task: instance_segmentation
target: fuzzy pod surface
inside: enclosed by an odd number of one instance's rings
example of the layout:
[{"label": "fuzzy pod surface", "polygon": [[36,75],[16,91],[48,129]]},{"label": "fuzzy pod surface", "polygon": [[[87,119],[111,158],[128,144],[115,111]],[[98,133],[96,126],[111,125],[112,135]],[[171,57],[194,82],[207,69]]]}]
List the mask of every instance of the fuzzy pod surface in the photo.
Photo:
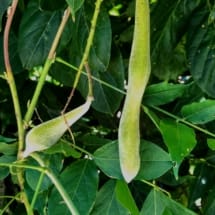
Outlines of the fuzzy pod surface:
[{"label": "fuzzy pod surface", "polygon": [[118,138],[119,146],[119,155],[121,171],[124,178],[126,182],[130,182],[137,174],[140,168],[140,156],[139,152],[140,142],[140,129],[139,127],[140,109],[143,95],[147,84],[149,79],[151,69],[150,58],[150,17],[149,0],[136,0],[135,7],[135,22],[133,38],[131,53],[129,61],[128,78],[128,85],[127,92],[123,108],[119,126]]}]

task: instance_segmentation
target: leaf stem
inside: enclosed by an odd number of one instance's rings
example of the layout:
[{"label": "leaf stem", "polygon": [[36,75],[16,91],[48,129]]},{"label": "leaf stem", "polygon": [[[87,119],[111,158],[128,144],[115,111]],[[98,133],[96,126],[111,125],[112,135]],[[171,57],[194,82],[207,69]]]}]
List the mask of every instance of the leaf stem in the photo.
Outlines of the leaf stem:
[{"label": "leaf stem", "polygon": [[70,198],[68,194],[58,179],[55,175],[51,170],[48,170],[45,172],[47,176],[48,176],[53,183],[60,194],[72,215],[78,215],[80,214]]},{"label": "leaf stem", "polygon": [[[126,95],[126,92],[118,88],[113,86],[106,82],[99,79],[92,75],[91,76],[92,80],[93,80],[111,89],[115,90],[115,91],[120,93],[121,94]],[[60,63],[76,71],[78,71],[78,68],[62,59],[60,57],[56,57],[56,62]],[[89,75],[84,71],[82,69],[81,74],[82,74],[86,76]]]},{"label": "leaf stem", "polygon": [[[10,89],[14,107],[17,124],[18,130],[18,148],[17,159],[19,160],[21,159],[22,151],[24,147],[24,130],[21,111],[19,101],[16,85],[12,70],[11,63],[10,65],[9,50],[9,35],[12,22],[16,9],[18,2],[18,0],[13,0],[11,5],[8,9],[8,16],[5,27],[4,32],[3,46],[4,52],[4,58],[6,73],[5,73]],[[19,185],[21,190],[20,195],[21,193],[21,199],[23,202],[25,206],[26,210],[29,215],[32,215],[33,213],[30,206],[27,195],[24,190],[24,178],[23,174],[24,174],[22,169],[20,169],[17,173],[17,177]]]},{"label": "leaf stem", "polygon": [[[172,118],[189,126],[206,134],[210,136],[215,137],[215,134],[207,130],[193,124],[179,117],[172,114],[171,113],[164,110],[158,107],[154,106],[149,106],[149,107],[154,109]],[[108,83],[97,78],[93,76],[92,75],[92,80],[93,80],[115,91],[121,94],[125,95],[126,93],[126,92],[118,88],[113,86]],[[78,68],[73,65],[72,65],[64,60],[58,57],[56,58],[56,62],[58,62],[76,71],[78,71]],[[142,105],[144,112],[147,108],[148,111],[147,106]],[[83,71],[81,71],[82,74],[86,76],[87,76],[87,73]]]},{"label": "leaf stem", "polygon": [[12,22],[16,9],[18,2],[18,0],[13,0],[12,4],[8,9],[8,16],[4,31],[4,39],[3,43],[4,49],[4,58],[6,73],[5,73],[10,89],[13,102],[14,106],[15,114],[17,123],[18,131],[19,142],[18,147],[18,158],[20,158],[20,153],[22,150],[24,146],[24,130],[22,120],[22,116],[19,101],[16,85],[11,66],[10,62],[9,53],[9,35]]},{"label": "leaf stem", "polygon": [[45,172],[45,173],[50,179],[55,186],[58,191],[65,202],[68,208],[71,213],[71,214],[75,215],[79,215],[79,213],[77,209],[73,203],[71,199],[66,191],[58,179],[52,171],[51,169],[45,167],[45,164],[38,154],[34,153],[32,153],[31,156],[33,158],[43,167],[45,168]]},{"label": "leaf stem", "polygon": [[66,110],[71,100],[74,93],[74,91],[77,87],[80,77],[80,76],[85,65],[87,64],[88,58],[93,41],[96,27],[97,19],[100,11],[100,7],[103,0],[97,0],[95,4],[95,8],[92,20],[91,21],[91,26],[88,38],[87,37],[87,42],[85,48],[84,53],[79,66],[75,79],[73,84],[73,88],[67,100],[66,104],[63,109],[62,113],[64,113]]},{"label": "leaf stem", "polygon": [[141,181],[146,184],[152,187],[156,190],[160,191],[164,193],[170,198],[171,198],[171,194],[167,191],[159,187],[155,184],[150,182],[143,179]]},{"label": "leaf stem", "polygon": [[16,200],[20,200],[20,198],[18,198],[18,194],[19,195],[21,194],[19,193],[15,196],[3,196],[3,198],[10,198],[11,200],[4,206],[5,207],[1,209],[0,214],[1,215],[7,214],[6,213],[6,212],[10,205]]},{"label": "leaf stem", "polygon": [[172,118],[179,122],[181,122],[193,128],[206,134],[210,136],[215,137],[215,134],[207,130],[193,124],[185,120],[184,119],[174,115],[169,112],[166,111],[158,107],[154,106],[149,106],[152,108]]},{"label": "leaf stem", "polygon": [[78,84],[80,76],[85,64],[86,64],[89,54],[91,46],[93,43],[94,36],[96,27],[97,20],[99,13],[101,4],[103,0],[97,0],[95,4],[95,9],[92,20],[91,21],[91,26],[89,34],[87,41],[87,42],[82,59],[79,67],[78,70],[74,83],[73,88],[76,88]]},{"label": "leaf stem", "polygon": [[31,207],[33,211],[33,209],[35,204],[40,190],[41,185],[43,181],[45,175],[45,171],[41,172],[36,188],[36,189],[33,196],[31,203]]},{"label": "leaf stem", "polygon": [[26,114],[24,118],[25,126],[26,127],[28,127],[28,125],[31,119],[35,108],[37,103],[45,81],[46,77],[51,66],[54,61],[55,56],[55,52],[60,39],[64,28],[70,15],[70,11],[69,6],[65,11],[60,24],[54,40],[53,42],[43,69],[37,85],[31,102],[28,109]]}]

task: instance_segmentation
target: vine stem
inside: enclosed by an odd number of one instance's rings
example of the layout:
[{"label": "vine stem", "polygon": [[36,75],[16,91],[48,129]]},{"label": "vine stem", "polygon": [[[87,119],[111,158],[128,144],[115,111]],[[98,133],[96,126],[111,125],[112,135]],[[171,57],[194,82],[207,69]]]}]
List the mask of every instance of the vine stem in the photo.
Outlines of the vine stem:
[{"label": "vine stem", "polygon": [[[7,14],[8,17],[6,23],[4,31],[3,48],[4,54],[4,58],[6,73],[5,73],[9,86],[11,93],[12,98],[14,107],[18,130],[18,148],[17,159],[20,160],[22,156],[22,152],[24,145],[24,130],[21,111],[18,95],[15,80],[13,75],[12,68],[10,63],[9,50],[9,35],[12,22],[16,9],[18,2],[18,0],[13,0],[11,5],[8,9]],[[21,190],[20,195],[21,193],[21,200],[22,200],[29,215],[32,215],[33,213],[30,206],[27,195],[24,190],[24,178],[23,174],[24,174],[22,169],[20,169],[17,173],[17,177],[19,185]]]},{"label": "vine stem", "polygon": [[8,8],[8,12],[7,14],[8,16],[4,31],[4,39],[3,43],[4,49],[4,58],[6,73],[5,73],[10,89],[14,106],[15,114],[17,123],[18,131],[19,142],[18,147],[18,158],[20,158],[20,152],[22,151],[24,144],[24,130],[22,120],[22,116],[19,101],[18,95],[16,87],[15,81],[12,70],[10,62],[9,53],[9,35],[12,22],[16,9],[18,2],[18,0],[13,0],[12,5]]},{"label": "vine stem", "polygon": [[[77,87],[80,77],[81,74],[84,67],[87,68],[85,67],[89,68],[88,65],[88,57],[90,52],[91,46],[92,46],[94,37],[96,26],[97,21],[100,10],[100,7],[103,0],[97,0],[95,4],[95,8],[92,20],[91,21],[91,26],[88,38],[87,37],[87,41],[82,59],[77,72],[73,85],[73,88],[62,111],[63,114],[66,110],[73,96],[74,92],[74,91]],[[89,79],[89,87],[90,89],[92,85],[91,84]],[[88,92],[92,94],[92,89]]]},{"label": "vine stem", "polygon": [[[95,77],[96,76],[91,75],[91,79],[109,88],[114,90],[115,91],[121,94],[126,95],[126,92],[116,87],[115,87],[108,83]],[[56,62],[60,63],[76,71],[77,73],[78,69],[76,66],[75,66],[67,62],[59,57],[56,57]],[[89,75],[84,71],[82,69],[81,74],[83,74],[85,76]]]},{"label": "vine stem", "polygon": [[48,55],[47,59],[45,63],[40,77],[35,90],[32,100],[29,106],[26,114],[24,118],[25,126],[26,127],[28,127],[28,125],[31,119],[33,114],[41,92],[43,87],[49,70],[53,62],[54,62],[56,49],[60,39],[63,32],[63,30],[69,18],[70,14],[70,9],[71,8],[67,7],[62,18],[62,20],[60,24],[57,32],[55,37]]},{"label": "vine stem", "polygon": [[[143,111],[146,112],[148,107],[156,110],[164,114],[165,115],[170,117],[174,119],[179,122],[181,122],[195,129],[212,137],[215,137],[215,134],[209,131],[191,123],[186,120],[168,112],[161,108],[154,106],[148,106],[142,105]],[[97,78],[93,76],[92,75],[92,79],[97,82],[119,93],[125,95],[126,93],[126,92],[118,88],[113,86],[108,83]],[[57,56],[56,61],[76,71],[78,70],[78,68],[74,66],[69,63],[58,57]],[[82,74],[86,76],[87,76],[87,73],[83,71],[82,70]],[[159,129],[157,125],[155,126]],[[152,118],[151,120],[153,121]],[[156,124],[155,121],[154,123]]]},{"label": "vine stem", "polygon": [[178,122],[181,122],[199,131],[208,135],[212,137],[215,137],[215,134],[209,131],[189,122],[182,118],[179,118],[179,117],[172,114],[158,107],[154,106],[149,106],[152,108],[170,117],[174,119]]},{"label": "vine stem", "polygon": [[152,187],[153,187],[153,189],[160,191],[164,193],[170,198],[171,198],[171,194],[167,191],[163,189],[160,187],[159,187],[155,184],[150,182],[143,179],[141,181],[146,184]]},{"label": "vine stem", "polygon": [[89,34],[87,41],[87,42],[82,59],[79,67],[78,70],[74,83],[73,88],[76,88],[78,84],[81,73],[84,67],[87,62],[91,46],[92,46],[95,32],[96,26],[97,21],[100,10],[100,7],[103,0],[97,0],[95,4],[95,9],[92,20],[91,21],[91,26]]},{"label": "vine stem", "polygon": [[[46,167],[44,162],[38,154],[34,153],[33,152],[30,156],[35,160],[38,162],[41,167],[28,165],[15,163],[0,163],[0,166],[12,168],[13,167],[31,169],[38,171],[47,175],[55,186],[58,191],[65,202],[72,215],[78,215],[80,214],[69,196],[59,180],[56,176],[51,170]],[[31,213],[28,213],[28,215],[31,215]],[[32,202],[33,204],[35,203],[33,202]]]},{"label": "vine stem", "polygon": [[49,169],[45,167],[45,163],[43,161],[40,157],[40,156],[35,153],[32,153],[31,156],[33,158],[39,163],[41,167],[45,168],[44,171],[44,172],[50,179],[57,189],[68,208],[72,215],[79,215],[79,213],[75,205],[74,204],[66,191],[59,180],[53,172]]}]

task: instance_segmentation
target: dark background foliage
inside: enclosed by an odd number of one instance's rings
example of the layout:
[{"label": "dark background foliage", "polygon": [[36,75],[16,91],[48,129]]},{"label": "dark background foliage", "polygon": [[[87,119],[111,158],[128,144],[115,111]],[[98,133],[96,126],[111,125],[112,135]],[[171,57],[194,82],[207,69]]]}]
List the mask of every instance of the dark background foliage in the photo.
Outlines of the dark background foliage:
[{"label": "dark background foliage", "polygon": [[[92,75],[94,95],[95,99],[89,112],[71,128],[78,147],[72,147],[73,141],[68,133],[54,146],[47,151],[40,153],[46,163],[57,175],[81,214],[154,214],[167,215],[196,214],[213,215],[215,211],[214,162],[215,138],[215,72],[215,8],[213,0],[151,0],[151,58],[152,72],[148,86],[144,95],[141,117],[141,169],[136,179],[128,185],[123,182],[119,166],[117,139],[119,116],[125,93],[124,85],[126,78],[131,45],[134,21],[134,1],[112,0],[103,1],[98,20],[94,39],[88,60]],[[20,0],[13,22],[9,41],[10,59],[14,73],[23,116],[26,112],[29,101],[32,97],[35,87],[68,1],[48,0]],[[35,125],[59,115],[66,102],[71,90],[76,73],[82,57],[88,36],[95,4],[93,0],[79,1],[80,5],[75,12],[75,22],[71,18],[66,25],[58,47],[55,61],[51,68],[40,97],[31,123]],[[4,76],[5,70],[3,56],[3,33],[7,16],[6,11],[12,0],[0,0],[0,17],[1,23],[0,42],[0,163],[15,162],[17,147],[17,128],[10,91]],[[49,179],[45,177],[40,188],[35,206],[35,212],[39,214],[69,214],[67,207],[61,204],[61,197]],[[2,185],[0,196],[15,196],[19,191],[12,169],[0,167],[0,181]],[[79,83],[68,109],[72,109],[83,103],[87,95],[87,76],[82,74]],[[35,191],[41,173],[29,169],[25,171],[26,191],[31,199]],[[25,210],[20,202],[15,200],[7,207],[6,214],[24,214]],[[10,200],[0,197],[0,213]],[[33,166],[39,165],[30,157],[26,164]]]}]

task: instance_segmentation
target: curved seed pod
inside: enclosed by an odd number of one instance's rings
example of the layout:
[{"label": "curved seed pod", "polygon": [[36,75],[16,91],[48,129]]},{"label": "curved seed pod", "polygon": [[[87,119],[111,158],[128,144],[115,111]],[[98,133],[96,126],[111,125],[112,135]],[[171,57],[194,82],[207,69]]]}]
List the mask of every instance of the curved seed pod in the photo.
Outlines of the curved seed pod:
[{"label": "curved seed pod", "polygon": [[[35,151],[41,151],[50,147],[54,144],[61,138],[68,128],[68,126],[70,126],[74,123],[79,119],[88,111],[93,99],[91,98],[93,97],[88,97],[85,103],[82,105],[67,113],[63,116],[60,116],[43,123],[37,126],[36,126],[27,133],[26,138],[26,147],[24,152],[23,153],[23,157],[26,157],[30,154]],[[65,121],[66,119],[67,123]]]},{"label": "curved seed pod", "polygon": [[139,127],[140,107],[144,91],[148,81],[150,74],[150,19],[149,4],[148,0],[136,0],[135,11],[135,23],[133,40],[130,59],[129,61],[128,82],[128,88],[123,109],[122,114],[120,121],[118,137],[119,143],[119,153],[121,170],[125,180],[129,182],[136,176],[139,170],[140,166],[140,157],[139,153],[140,135]]}]

